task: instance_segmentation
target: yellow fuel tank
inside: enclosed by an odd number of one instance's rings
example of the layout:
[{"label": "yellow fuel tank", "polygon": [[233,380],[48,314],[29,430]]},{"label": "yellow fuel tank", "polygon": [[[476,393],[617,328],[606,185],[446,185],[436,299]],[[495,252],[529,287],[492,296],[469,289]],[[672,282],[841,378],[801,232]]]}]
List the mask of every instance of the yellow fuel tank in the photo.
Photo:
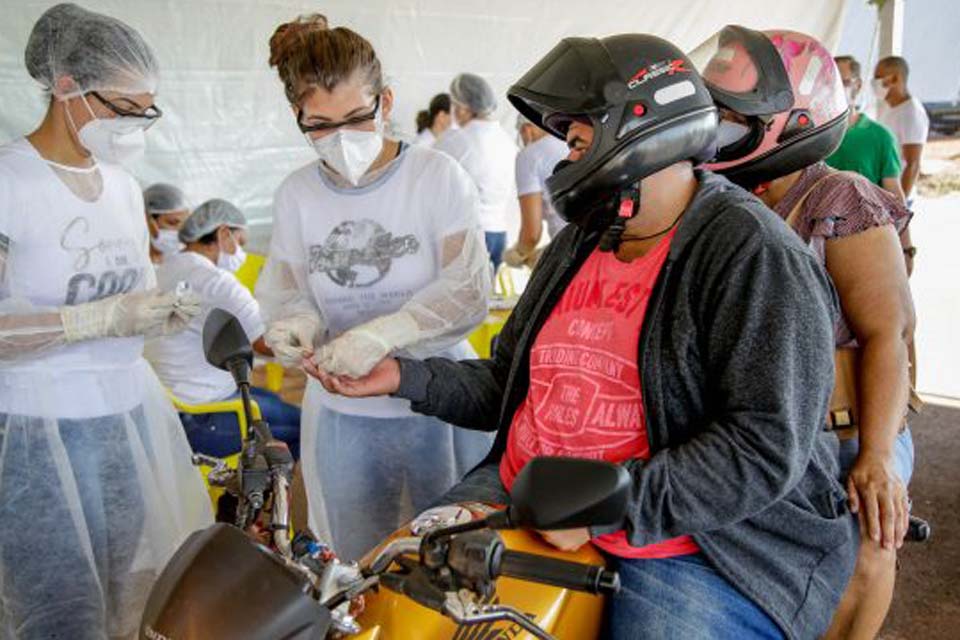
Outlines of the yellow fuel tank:
[{"label": "yellow fuel tank", "polygon": [[[381,587],[377,593],[368,593],[365,597],[365,608],[358,621],[363,630],[359,635],[350,636],[351,640],[497,640],[532,639],[531,635],[516,624],[506,621],[461,626],[439,613],[420,605],[409,598]],[[502,577],[497,584],[496,593],[491,602],[507,604],[521,611],[556,638],[564,640],[588,640],[599,637],[604,604],[603,597],[550,586]],[[501,536],[508,549],[588,564],[603,565],[605,560],[590,544],[575,553],[562,552],[544,543],[537,534],[523,531],[502,531]],[[472,505],[464,505],[476,517],[481,517],[490,509]],[[410,526],[400,530],[389,539],[412,535]],[[376,550],[364,560],[370,561]]]}]

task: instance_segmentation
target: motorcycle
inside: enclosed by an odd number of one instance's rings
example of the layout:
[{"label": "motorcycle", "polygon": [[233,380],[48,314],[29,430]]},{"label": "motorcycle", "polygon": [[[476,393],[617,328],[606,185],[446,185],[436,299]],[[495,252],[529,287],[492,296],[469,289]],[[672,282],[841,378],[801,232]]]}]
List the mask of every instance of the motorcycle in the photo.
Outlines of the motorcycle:
[{"label": "motorcycle", "polygon": [[605,568],[602,556],[590,546],[575,553],[560,552],[544,544],[532,531],[611,525],[623,520],[630,489],[630,476],[624,468],[603,462],[565,458],[536,458],[516,478],[508,508],[476,503],[438,507],[423,513],[357,563],[341,562],[329,547],[308,532],[291,533],[288,496],[293,460],[283,444],[273,439],[266,422],[249,420],[249,395],[252,354],[250,343],[238,321],[223,310],[214,310],[204,326],[203,341],[208,362],[233,374],[240,391],[250,428],[236,470],[213,458],[195,455],[195,463],[214,465],[209,480],[224,486],[237,502],[232,525],[221,522],[191,535],[175,553],[152,588],[138,634],[142,640],[280,640],[448,638],[452,640],[497,640],[511,638],[587,638],[599,636],[605,596],[619,590],[619,575]]}]

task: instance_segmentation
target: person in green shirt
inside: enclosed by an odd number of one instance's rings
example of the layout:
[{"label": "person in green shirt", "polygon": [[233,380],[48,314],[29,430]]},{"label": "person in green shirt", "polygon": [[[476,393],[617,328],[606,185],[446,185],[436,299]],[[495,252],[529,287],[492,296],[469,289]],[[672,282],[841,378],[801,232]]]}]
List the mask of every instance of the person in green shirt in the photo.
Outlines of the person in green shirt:
[{"label": "person in green shirt", "polygon": [[[901,185],[902,166],[897,142],[892,133],[880,123],[874,121],[858,109],[857,102],[862,85],[860,63],[852,56],[839,56],[834,58],[840,73],[850,109],[848,127],[840,146],[826,161],[828,165],[839,170],[849,170],[860,174],[903,201],[905,197]],[[900,235],[908,274],[912,274],[914,257],[917,252],[911,241],[909,226]]]},{"label": "person in green shirt", "polygon": [[845,89],[850,111],[848,127],[840,146],[825,162],[836,169],[857,172],[871,181],[894,194],[902,200],[903,194],[900,184],[901,164],[897,142],[892,134],[887,128],[860,112],[857,106],[857,101],[862,85],[860,63],[851,56],[840,56],[835,58]]}]

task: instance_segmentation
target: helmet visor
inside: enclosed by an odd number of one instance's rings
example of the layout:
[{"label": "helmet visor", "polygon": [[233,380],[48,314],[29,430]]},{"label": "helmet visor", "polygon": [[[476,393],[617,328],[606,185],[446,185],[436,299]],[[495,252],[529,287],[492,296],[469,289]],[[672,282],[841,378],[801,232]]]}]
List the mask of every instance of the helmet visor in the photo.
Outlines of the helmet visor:
[{"label": "helmet visor", "polygon": [[717,49],[711,57],[704,70],[703,77],[709,90],[719,105],[746,116],[757,116],[770,115],[789,110],[795,101],[787,71],[775,46],[764,33],[732,25],[723,28],[719,33]]},{"label": "helmet visor", "polygon": [[551,127],[545,116],[552,114],[572,114],[583,115],[607,108],[603,88],[618,80],[623,83],[604,49],[594,38],[565,38],[515,83],[508,92],[508,98],[515,107],[532,122],[557,136],[562,137],[566,131]]}]

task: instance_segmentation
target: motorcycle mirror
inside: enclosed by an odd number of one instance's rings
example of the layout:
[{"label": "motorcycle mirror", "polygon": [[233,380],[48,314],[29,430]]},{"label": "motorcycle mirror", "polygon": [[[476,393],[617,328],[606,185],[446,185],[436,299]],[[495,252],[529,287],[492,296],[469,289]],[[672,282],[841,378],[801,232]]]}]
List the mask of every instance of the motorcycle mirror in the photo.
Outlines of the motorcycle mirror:
[{"label": "motorcycle mirror", "polygon": [[511,492],[512,503],[508,510],[509,519],[513,526],[543,530],[567,529],[594,526],[611,526],[621,523],[626,513],[631,487],[631,476],[624,467],[605,462],[583,459],[555,457],[539,457],[531,460],[516,477]]},{"label": "motorcycle mirror", "polygon": [[238,385],[249,384],[249,375],[253,362],[253,353],[251,343],[238,319],[227,311],[218,308],[211,311],[204,325],[202,335],[204,352],[208,363],[217,368],[230,372]]},{"label": "motorcycle mirror", "polygon": [[330,612],[308,594],[309,586],[304,578],[287,567],[277,558],[251,540],[240,529],[224,524],[215,524],[189,536],[171,558],[152,588],[142,618],[138,640],[155,640],[163,638],[182,640],[207,640],[211,638],[229,638],[237,640],[324,639],[333,621]]}]

